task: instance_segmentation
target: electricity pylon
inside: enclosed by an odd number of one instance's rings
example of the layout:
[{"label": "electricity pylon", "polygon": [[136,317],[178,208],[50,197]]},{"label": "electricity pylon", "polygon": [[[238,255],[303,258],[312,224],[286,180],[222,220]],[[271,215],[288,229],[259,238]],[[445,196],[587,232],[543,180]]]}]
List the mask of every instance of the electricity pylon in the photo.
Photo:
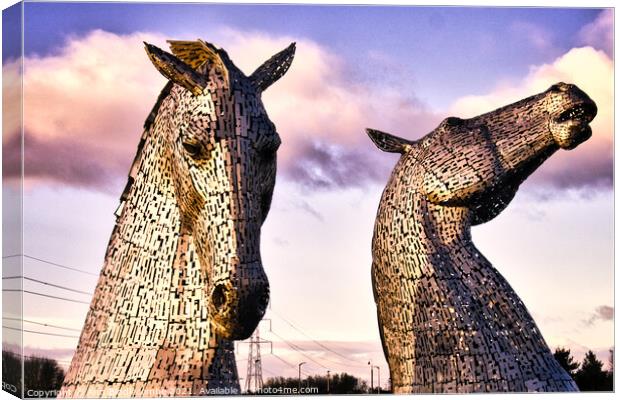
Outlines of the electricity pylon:
[{"label": "electricity pylon", "polygon": [[247,361],[246,388],[246,393],[257,393],[262,390],[263,386],[261,353],[260,344],[261,343],[259,330],[258,326],[250,338],[249,347],[249,353]]}]

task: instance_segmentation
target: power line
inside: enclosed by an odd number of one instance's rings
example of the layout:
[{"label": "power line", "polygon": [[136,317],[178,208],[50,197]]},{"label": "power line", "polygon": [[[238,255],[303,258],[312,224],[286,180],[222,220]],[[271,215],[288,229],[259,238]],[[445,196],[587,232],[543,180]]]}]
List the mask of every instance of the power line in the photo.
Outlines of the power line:
[{"label": "power line", "polygon": [[[350,361],[357,362],[332,349],[311,337],[284,317],[272,310],[281,320],[322,348],[342,358]],[[93,295],[93,293],[83,291],[60,285],[54,284],[24,276],[10,276],[8,277],[3,277],[3,280],[16,279],[20,278],[41,284],[85,295]],[[68,266],[43,259],[27,255],[23,255],[23,257],[61,268],[94,276],[99,275],[81,269]],[[317,365],[327,369],[326,366],[308,355],[304,354],[305,350],[272,331],[273,334],[279,338],[292,349]],[[88,302],[26,290],[23,290],[24,294],[25,293],[50,298],[82,304],[91,304]],[[27,330],[23,330],[15,328],[3,326],[5,328],[35,334],[64,337],[77,338],[79,336],[58,334]],[[55,325],[42,323],[34,321],[22,320],[26,323],[30,323],[53,328],[69,330],[79,332],[79,330]],[[276,354],[272,353],[272,355],[290,367],[294,368],[296,367]],[[21,290],[15,289],[6,289],[2,291],[13,292],[23,292]],[[351,367],[356,367],[333,360],[328,361]],[[16,255],[4,256],[3,258],[17,257],[21,255],[17,254]],[[19,319],[3,318],[10,320],[17,320]],[[240,362],[245,360],[237,360]],[[307,376],[309,374],[302,373]]]},{"label": "power line", "polygon": [[48,324],[30,320],[17,318],[7,317],[3,317],[3,319],[8,320],[19,321],[23,321],[23,322],[49,327],[66,330],[78,332],[81,332],[81,330],[72,328],[64,327],[56,325]]},{"label": "power line", "polygon": [[274,331],[273,330],[270,332],[279,338],[290,347],[301,354],[309,360],[322,367],[326,369],[330,369],[329,368],[314,359],[308,355],[304,354],[304,350],[298,346],[288,341]]},{"label": "power line", "polygon": [[12,276],[10,277],[4,277],[2,278],[3,280],[23,278],[25,280],[31,281],[37,283],[54,287],[73,292],[92,296],[95,293],[89,292],[87,292],[60,285],[50,283],[25,276]]},{"label": "power line", "polygon": [[355,365],[344,363],[337,360],[330,359],[320,355],[315,356],[331,363],[334,363],[344,367],[361,369],[362,368],[366,368],[366,365],[361,364]]},{"label": "power line", "polygon": [[25,256],[23,257],[34,260],[54,266],[82,273],[93,276],[99,276],[99,274],[97,274],[77,268],[64,265],[39,258],[27,255],[23,255]]},{"label": "power line", "polygon": [[273,377],[277,377],[279,375],[269,369],[263,366],[262,369],[264,370],[273,376]]},{"label": "power line", "polygon": [[[284,359],[276,354],[272,352],[273,353],[267,353],[267,355],[270,355],[274,357],[282,362],[291,368],[297,368],[297,367]],[[239,362],[242,361],[247,361],[247,359],[243,359],[245,360],[238,360]]]},{"label": "power line", "polygon": [[[272,309],[271,311],[277,316],[294,329],[324,349],[332,353],[337,355],[342,358],[352,362],[359,363],[359,361],[350,358],[330,348],[318,341],[312,338],[307,334],[300,329],[296,327],[293,323],[289,321],[280,314],[276,312]],[[347,365],[343,364],[341,365]]]},{"label": "power line", "polygon": [[296,368],[296,366],[290,363],[282,358],[276,354],[275,353],[271,353],[271,355],[278,359],[292,368]]},{"label": "power line", "polygon": [[[272,354],[267,354],[273,356],[290,367],[295,369],[298,367],[294,365],[285,360],[274,353],[270,353]],[[304,372],[301,372],[302,375],[309,376],[309,375]]]},{"label": "power line", "polygon": [[[314,339],[307,334],[287,319],[278,313],[272,310],[278,317],[291,327],[325,350],[330,352],[344,359],[357,363],[358,361],[352,359]],[[37,283],[85,295],[92,295],[93,293],[83,291],[60,285],[58,285],[35,279],[23,276],[13,276],[9,277],[3,277],[3,279],[17,279],[22,278]],[[94,276],[99,276],[91,272],[57,263],[28,255],[24,255],[24,257],[61,268]],[[313,358],[303,353],[305,350],[299,346],[292,343],[276,333],[272,332],[291,348],[321,367],[326,368],[326,366]],[[78,300],[25,290],[22,292],[34,295],[77,303],[86,304],[90,303]],[[39,323],[32,321],[31,323],[62,329],[73,330],[70,328],[62,327]],[[350,367],[358,367],[332,360],[328,360],[332,362]],[[19,292],[23,290],[12,289],[6,289],[2,291],[13,292]],[[273,353],[273,355],[290,366],[295,367],[290,364]],[[7,258],[21,256],[17,255],[5,256],[2,258]],[[33,333],[40,333],[38,332],[30,331]]]},{"label": "power line", "polygon": [[21,292],[34,295],[50,298],[62,300],[77,303],[89,305],[90,303],[88,302],[72,299],[56,296],[54,296],[37,292],[29,291],[30,290],[12,289],[4,289],[1,291],[6,292]]},{"label": "power line", "polygon": [[24,276],[24,279],[30,281],[35,282],[41,284],[50,286],[73,292],[92,296],[94,294],[91,292],[87,292],[74,289],[64,286],[54,284],[39,280],[31,278]]},{"label": "power line", "polygon": [[[44,263],[50,265],[69,270],[86,274],[93,276],[99,276],[99,274],[92,273],[92,272],[77,268],[65,265],[47,260],[40,258],[24,254],[23,257],[26,258]],[[19,253],[15,255],[5,256],[2,257],[3,259],[21,256]]]},{"label": "power line", "polygon": [[12,258],[17,257],[22,255],[20,254],[15,254],[7,256],[2,256],[2,259]]},{"label": "power line", "polygon": [[72,338],[79,338],[79,336],[73,335],[67,335],[61,334],[49,333],[37,331],[25,330],[8,326],[2,325],[2,328],[8,329],[16,331],[29,333],[42,335],[51,336],[65,337]]}]

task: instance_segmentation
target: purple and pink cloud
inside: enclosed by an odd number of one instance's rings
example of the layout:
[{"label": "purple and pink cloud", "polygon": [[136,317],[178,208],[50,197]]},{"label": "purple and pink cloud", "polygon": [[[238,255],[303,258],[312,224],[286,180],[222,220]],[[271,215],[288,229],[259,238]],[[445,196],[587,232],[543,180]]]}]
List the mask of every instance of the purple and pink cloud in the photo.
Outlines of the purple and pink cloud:
[{"label": "purple and pink cloud", "polygon": [[[599,105],[599,114],[593,123],[594,137],[572,152],[558,152],[533,178],[536,184],[556,187],[610,186],[612,181],[613,99],[613,62],[608,54],[589,46],[572,49],[550,63],[531,67],[529,74],[520,80],[501,83],[490,93],[456,99],[448,110],[433,111],[413,99],[412,93],[400,93],[399,88],[351,80],[347,61],[315,42],[225,29],[216,35],[238,66],[248,74],[263,61],[293,41],[297,42],[296,58],[288,74],[262,96],[266,107],[284,142],[278,154],[280,172],[285,178],[311,188],[332,188],[364,185],[369,182],[383,182],[387,177],[395,159],[378,152],[364,134],[364,128],[373,127],[410,138],[418,138],[433,129],[440,120],[450,115],[467,117],[488,111],[545,89],[557,81],[574,82],[589,94]],[[28,184],[49,183],[86,187],[113,192],[121,187],[134,154],[143,122],[165,81],[144,55],[142,40],[166,47],[164,36],[151,33],[120,35],[96,30],[83,37],[71,37],[57,53],[43,57],[29,56],[24,61],[25,166]],[[608,13],[604,13],[595,22],[583,28],[580,35],[584,43],[602,42],[599,47],[607,47],[611,28]],[[4,94],[16,100],[19,96],[19,63],[15,61],[4,65]],[[5,120],[4,145],[17,150],[19,120]],[[11,156],[5,158],[5,177],[16,177],[20,171],[10,167]]]}]

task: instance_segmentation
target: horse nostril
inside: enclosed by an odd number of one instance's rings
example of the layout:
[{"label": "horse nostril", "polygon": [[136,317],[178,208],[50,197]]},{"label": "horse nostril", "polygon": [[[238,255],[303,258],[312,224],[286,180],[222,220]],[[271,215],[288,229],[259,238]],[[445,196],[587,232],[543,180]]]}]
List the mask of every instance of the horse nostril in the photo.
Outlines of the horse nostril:
[{"label": "horse nostril", "polygon": [[214,307],[216,311],[219,311],[226,302],[227,298],[227,290],[224,285],[218,285],[213,291],[211,300]]}]

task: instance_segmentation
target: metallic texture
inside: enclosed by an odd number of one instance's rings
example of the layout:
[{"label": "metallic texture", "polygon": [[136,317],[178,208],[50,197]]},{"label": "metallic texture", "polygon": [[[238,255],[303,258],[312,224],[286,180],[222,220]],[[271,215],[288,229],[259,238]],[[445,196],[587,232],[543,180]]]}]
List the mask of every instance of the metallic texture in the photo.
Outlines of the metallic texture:
[{"label": "metallic texture", "polygon": [[176,396],[240,392],[232,341],[249,337],[264,314],[269,298],[269,286],[260,257],[260,228],[269,210],[275,182],[277,149],[281,141],[261,102],[261,92],[283,75],[291,63],[295,49],[293,44],[260,67],[252,76],[246,77],[230,60],[225,51],[201,40],[193,42],[171,42],[173,55],[146,43],[147,54],[155,66],[169,81],[148,118],[119,208],[100,276],[72,363],[67,373],[60,397],[83,397]]},{"label": "metallic texture", "polygon": [[571,391],[577,390],[575,383],[555,360],[527,309],[508,283],[475,246],[471,237],[471,226],[491,220],[509,204],[521,183],[558,149],[571,149],[591,137],[590,122],[596,114],[596,106],[588,96],[574,85],[559,83],[544,92],[471,119],[447,118],[433,131],[417,141],[406,140],[375,130],[367,130],[371,138],[382,151],[402,153],[383,193],[377,214],[372,245],[372,278],[383,348],[390,368],[393,390],[398,393],[424,392]]}]

